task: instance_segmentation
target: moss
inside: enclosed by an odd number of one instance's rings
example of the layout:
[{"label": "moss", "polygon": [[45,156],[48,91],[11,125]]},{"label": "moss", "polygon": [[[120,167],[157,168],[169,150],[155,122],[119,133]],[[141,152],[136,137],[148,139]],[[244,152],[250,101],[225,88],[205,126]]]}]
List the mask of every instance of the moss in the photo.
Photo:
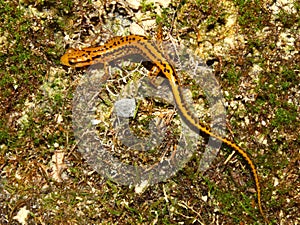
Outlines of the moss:
[{"label": "moss", "polygon": [[281,127],[285,126],[290,125],[295,122],[296,122],[297,116],[297,110],[292,108],[289,109],[289,110],[282,108],[278,108],[275,113],[275,117],[272,121],[272,125],[277,127]]},{"label": "moss", "polygon": [[[136,194],[133,187],[119,185],[93,171],[77,150],[78,144],[73,134],[72,119],[72,99],[80,77],[86,70],[69,70],[59,65],[59,58],[63,54],[66,35],[73,40],[72,44],[87,42],[93,33],[97,43],[111,33],[101,27],[107,20],[106,15],[112,7],[120,16],[124,14],[131,19],[128,6],[103,0],[97,7],[92,1],[14,1],[0,0],[1,25],[0,30],[0,156],[2,179],[0,185],[2,192],[0,204],[4,217],[0,223],[15,223],[13,219],[21,205],[26,205],[31,212],[28,219],[28,224],[46,223],[53,224],[97,223],[110,224],[123,223],[138,224],[157,221],[157,224],[194,223],[209,223],[217,218],[227,224],[245,223],[259,225],[260,215],[254,207],[255,195],[250,191],[254,186],[245,162],[233,159],[224,166],[224,159],[232,150],[223,147],[211,168],[201,175],[196,173],[206,141],[199,141],[199,152],[172,178],[147,188],[142,194]],[[172,2],[169,8],[162,9],[161,16],[156,16],[156,4],[142,2],[141,7],[142,12],[150,11],[150,16],[163,25],[163,31],[193,49],[201,49],[213,66],[222,89],[228,93],[226,100],[229,106],[233,99],[243,106],[243,111],[228,109],[228,119],[234,138],[252,155],[261,179],[263,206],[272,224],[278,224],[282,213],[288,224],[295,224],[298,207],[293,200],[297,194],[294,188],[298,181],[293,179],[299,174],[297,161],[300,142],[299,133],[299,106],[297,100],[299,72],[298,56],[292,54],[296,46],[285,46],[278,41],[281,33],[286,33],[292,37],[297,37],[299,21],[299,2],[294,3],[296,13],[281,9],[273,22],[271,12],[263,8],[264,1],[250,1],[234,0],[238,23],[230,30],[222,32],[231,12],[226,3],[206,0],[189,1]],[[64,151],[67,168],[62,172],[66,178],[60,183],[52,178],[52,157],[57,150]],[[146,128],[153,115],[149,113],[152,105],[140,106],[133,124],[139,131]],[[214,46],[221,43],[232,30],[239,30],[238,36],[244,37],[227,51],[215,52]],[[175,149],[178,128],[171,124],[166,145],[170,149]],[[184,86],[192,85],[192,94],[195,101],[203,95],[189,79],[184,79]],[[152,155],[171,154],[165,149],[144,155],[145,164],[149,163]],[[167,104],[154,105],[162,112],[173,107]],[[262,69],[256,74],[250,74],[253,65],[258,65]],[[105,98],[107,115],[113,99]],[[99,132],[107,131],[107,124],[101,124]],[[113,82],[113,91],[118,91],[119,84]],[[266,138],[266,143],[258,141],[261,136]],[[112,134],[108,132],[108,139],[112,142]],[[206,49],[204,43],[213,47]],[[278,185],[274,186],[274,180],[278,180]],[[247,115],[248,123],[243,120]],[[121,80],[119,74],[116,80]]]}]

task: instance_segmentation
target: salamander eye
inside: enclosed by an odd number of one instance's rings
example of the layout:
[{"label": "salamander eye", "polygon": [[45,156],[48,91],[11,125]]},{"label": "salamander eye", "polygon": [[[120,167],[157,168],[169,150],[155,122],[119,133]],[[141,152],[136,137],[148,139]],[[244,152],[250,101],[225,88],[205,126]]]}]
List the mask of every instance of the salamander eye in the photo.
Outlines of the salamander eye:
[{"label": "salamander eye", "polygon": [[73,66],[77,64],[77,61],[75,61],[71,59],[69,61],[69,65],[72,66]]}]

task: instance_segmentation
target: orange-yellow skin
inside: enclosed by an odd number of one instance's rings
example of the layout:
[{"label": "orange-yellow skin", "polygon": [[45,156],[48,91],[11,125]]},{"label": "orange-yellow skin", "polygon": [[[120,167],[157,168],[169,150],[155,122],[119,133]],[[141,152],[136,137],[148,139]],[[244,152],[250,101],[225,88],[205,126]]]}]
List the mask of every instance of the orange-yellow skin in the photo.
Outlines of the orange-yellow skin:
[{"label": "orange-yellow skin", "polygon": [[267,221],[264,215],[261,202],[261,191],[259,179],[256,168],[248,154],[236,144],[231,141],[216,134],[212,133],[210,129],[199,124],[197,119],[188,109],[185,105],[178,83],[176,73],[173,67],[169,64],[167,60],[155,44],[147,39],[146,37],[137,35],[131,35],[123,37],[115,37],[111,39],[103,45],[99,47],[92,47],[80,49],[68,49],[65,54],[61,58],[61,62],[63,65],[75,67],[83,67],[98,63],[106,64],[114,60],[119,59],[125,56],[133,55],[137,54],[141,55],[154,64],[164,75],[168,79],[177,107],[181,114],[189,124],[193,128],[217,139],[221,141],[239,153],[247,163],[251,169],[254,179],[257,192],[257,198],[259,210],[265,221]]}]

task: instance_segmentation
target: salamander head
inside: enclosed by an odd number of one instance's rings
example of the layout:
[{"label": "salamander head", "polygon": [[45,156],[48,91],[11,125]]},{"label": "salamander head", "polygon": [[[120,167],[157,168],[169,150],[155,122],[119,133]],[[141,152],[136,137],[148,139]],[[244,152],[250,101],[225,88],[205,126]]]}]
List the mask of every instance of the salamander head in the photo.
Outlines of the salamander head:
[{"label": "salamander head", "polygon": [[82,50],[80,50],[71,48],[66,51],[66,52],[61,58],[60,60],[61,64],[68,66],[77,67],[87,66],[86,62],[90,61],[90,58],[86,51]]}]

